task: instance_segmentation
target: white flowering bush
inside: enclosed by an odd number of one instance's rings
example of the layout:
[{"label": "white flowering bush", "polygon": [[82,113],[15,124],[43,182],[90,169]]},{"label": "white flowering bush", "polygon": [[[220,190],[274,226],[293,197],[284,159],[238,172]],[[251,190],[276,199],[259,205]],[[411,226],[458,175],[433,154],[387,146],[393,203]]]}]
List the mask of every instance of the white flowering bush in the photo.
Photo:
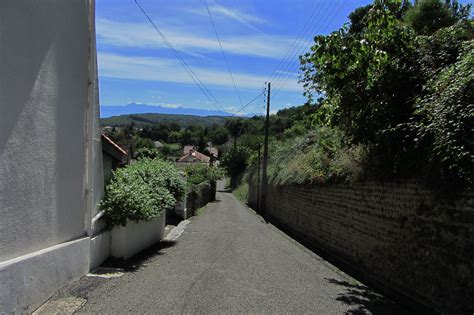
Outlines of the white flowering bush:
[{"label": "white flowering bush", "polygon": [[176,204],[185,194],[186,182],[176,167],[169,163],[158,159],[151,160],[145,158],[114,172],[113,178],[106,188],[106,193],[104,199],[100,202],[100,207],[104,212],[104,219],[108,228],[121,225],[125,226],[128,220],[135,221],[149,221],[159,216],[162,212],[173,208]]}]

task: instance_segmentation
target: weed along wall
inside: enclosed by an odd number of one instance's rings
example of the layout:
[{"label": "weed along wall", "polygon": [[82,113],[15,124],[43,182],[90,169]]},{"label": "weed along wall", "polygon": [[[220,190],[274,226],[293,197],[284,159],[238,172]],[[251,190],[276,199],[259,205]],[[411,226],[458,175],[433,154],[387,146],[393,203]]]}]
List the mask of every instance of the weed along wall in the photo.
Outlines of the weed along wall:
[{"label": "weed along wall", "polygon": [[214,180],[212,183],[206,182],[196,185],[188,193],[186,197],[187,217],[195,216],[196,210],[204,206],[208,203],[215,200],[216,192],[216,183]]},{"label": "weed along wall", "polygon": [[[474,297],[474,224],[473,193],[466,194],[452,204],[437,200],[435,194],[415,184],[387,184],[369,182],[352,185],[301,186],[269,187],[268,205],[265,214],[270,220],[311,245],[341,262],[351,265],[360,273],[379,283],[406,296],[439,309],[452,311],[472,312]],[[250,188],[249,204],[255,207],[257,200],[256,187]]]}]

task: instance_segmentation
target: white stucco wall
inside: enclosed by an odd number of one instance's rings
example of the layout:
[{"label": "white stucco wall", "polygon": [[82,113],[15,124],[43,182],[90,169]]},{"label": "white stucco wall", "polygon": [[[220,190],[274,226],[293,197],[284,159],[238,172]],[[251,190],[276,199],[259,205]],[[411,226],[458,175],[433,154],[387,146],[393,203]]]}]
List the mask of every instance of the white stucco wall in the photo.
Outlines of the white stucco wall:
[{"label": "white stucco wall", "polygon": [[103,194],[102,163],[99,124],[99,112],[94,19],[94,0],[0,0],[0,314],[33,310],[59,288],[89,271],[90,259],[90,238],[86,236],[91,226],[92,217],[97,213],[96,204]]},{"label": "white stucco wall", "polygon": [[161,215],[151,221],[141,221],[137,223],[136,222],[128,221],[126,227],[115,227],[111,232],[111,256],[118,258],[128,258],[149,247],[163,239],[166,225],[166,211],[163,211]]},{"label": "white stucco wall", "polygon": [[86,176],[87,111],[90,95],[90,49],[89,0],[1,0],[0,5],[0,204],[0,262],[50,246],[84,236],[87,223],[86,212],[91,210],[85,198]]}]

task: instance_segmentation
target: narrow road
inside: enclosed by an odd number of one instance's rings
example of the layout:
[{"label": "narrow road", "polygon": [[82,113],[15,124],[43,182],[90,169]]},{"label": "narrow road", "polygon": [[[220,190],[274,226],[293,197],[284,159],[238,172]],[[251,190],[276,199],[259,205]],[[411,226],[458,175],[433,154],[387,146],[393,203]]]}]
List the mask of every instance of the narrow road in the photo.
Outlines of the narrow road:
[{"label": "narrow road", "polygon": [[80,295],[88,301],[80,310],[80,314],[160,313],[166,314],[185,313],[222,313],[337,314],[404,314],[404,310],[392,302],[373,292],[302,246],[271,225],[264,222],[253,212],[242,204],[230,193],[218,192],[217,201],[208,205],[201,216],[194,218],[174,246],[163,248],[144,261],[138,269],[125,273],[122,277],[103,280],[96,284],[89,278],[82,279],[70,293]]}]

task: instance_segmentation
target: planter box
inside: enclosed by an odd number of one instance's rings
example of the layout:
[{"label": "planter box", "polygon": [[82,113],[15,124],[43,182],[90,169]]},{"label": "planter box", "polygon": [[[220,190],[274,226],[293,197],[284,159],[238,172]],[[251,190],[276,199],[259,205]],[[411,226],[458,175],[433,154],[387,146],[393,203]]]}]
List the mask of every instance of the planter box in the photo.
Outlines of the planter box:
[{"label": "planter box", "polygon": [[142,221],[137,223],[129,221],[125,227],[116,227],[111,232],[111,256],[118,258],[128,258],[148,247],[160,241],[164,236],[166,216],[166,212],[164,210],[161,215],[151,221]]}]

